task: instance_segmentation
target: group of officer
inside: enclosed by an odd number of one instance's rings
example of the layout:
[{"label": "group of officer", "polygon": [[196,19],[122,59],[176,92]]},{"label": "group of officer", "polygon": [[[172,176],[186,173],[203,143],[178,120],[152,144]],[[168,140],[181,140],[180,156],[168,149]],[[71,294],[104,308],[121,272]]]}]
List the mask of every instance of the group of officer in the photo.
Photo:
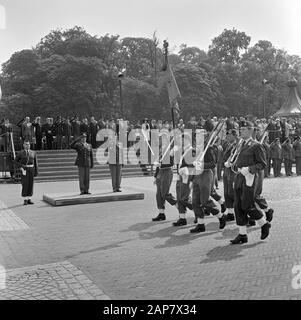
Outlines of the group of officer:
[{"label": "group of officer", "polygon": [[[177,207],[179,214],[179,219],[172,224],[176,227],[187,225],[186,213],[188,209],[193,210],[195,217],[195,227],[190,230],[191,233],[206,232],[205,221],[205,216],[211,214],[219,220],[219,230],[224,229],[228,221],[236,221],[240,233],[230,242],[233,244],[242,244],[248,242],[247,231],[247,226],[251,226],[257,223],[261,228],[261,240],[266,239],[269,235],[274,210],[269,207],[265,199],[261,194],[264,172],[267,165],[267,156],[266,151],[262,143],[253,138],[254,132],[254,123],[246,121],[241,125],[239,138],[236,130],[229,130],[226,137],[227,142],[223,147],[223,158],[225,166],[223,175],[224,193],[224,201],[214,188],[214,182],[215,168],[217,164],[216,145],[210,143],[210,138],[214,133],[215,127],[211,133],[206,133],[204,156],[200,157],[202,151],[197,144],[193,147],[191,136],[185,132],[182,136],[183,148],[173,147],[169,153],[163,153],[172,159],[169,163],[161,157],[156,169],[155,180],[157,189],[156,198],[157,206],[159,213],[152,221],[166,221],[165,208],[166,201]],[[176,153],[180,149],[181,155],[178,167],[178,177],[176,187],[176,198],[170,192],[173,175],[172,170]]]}]

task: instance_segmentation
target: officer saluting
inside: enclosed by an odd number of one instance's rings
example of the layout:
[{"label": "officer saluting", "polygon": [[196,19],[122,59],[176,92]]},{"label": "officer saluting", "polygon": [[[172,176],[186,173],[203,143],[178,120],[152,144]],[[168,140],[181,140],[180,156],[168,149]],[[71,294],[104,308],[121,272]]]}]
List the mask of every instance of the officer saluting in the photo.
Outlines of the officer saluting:
[{"label": "officer saluting", "polygon": [[84,133],[69,146],[73,149],[77,151],[77,157],[75,163],[76,166],[78,166],[79,176],[79,183],[81,195],[88,194],[92,194],[89,192],[90,178],[90,171],[93,167],[93,155],[92,146],[86,142],[87,135]]},{"label": "officer saluting", "polygon": [[30,149],[30,141],[24,141],[23,145],[24,149],[17,154],[16,158],[13,162],[17,164],[21,169],[21,177],[22,193],[22,197],[26,199],[24,199],[24,205],[30,205],[35,204],[31,201],[30,197],[32,197],[33,193],[34,178],[38,173],[38,169],[36,153]]},{"label": "officer saluting", "polygon": [[243,141],[240,147],[235,164],[235,167],[237,171],[234,182],[234,206],[236,221],[239,228],[239,234],[235,239],[230,241],[233,244],[239,244],[248,242],[246,227],[248,222],[248,216],[252,219],[256,221],[261,228],[261,239],[263,240],[268,237],[271,224],[266,219],[262,211],[255,205],[256,187],[258,183],[258,175],[259,171],[264,169],[266,165],[266,159],[263,147],[260,143],[252,139],[254,127],[253,123],[247,121],[241,129],[241,137]]}]

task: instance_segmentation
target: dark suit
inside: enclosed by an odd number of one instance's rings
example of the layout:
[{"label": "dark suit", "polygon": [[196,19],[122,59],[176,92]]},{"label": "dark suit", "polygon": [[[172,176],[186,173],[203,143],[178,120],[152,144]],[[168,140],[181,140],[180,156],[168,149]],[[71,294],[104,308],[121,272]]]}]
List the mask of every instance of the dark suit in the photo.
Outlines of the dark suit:
[{"label": "dark suit", "polygon": [[53,125],[47,123],[42,126],[42,131],[46,138],[46,144],[47,150],[52,150],[53,138]]},{"label": "dark suit", "polygon": [[77,139],[71,144],[71,148],[77,151],[77,157],[75,163],[76,166],[78,166],[79,176],[79,184],[81,193],[85,193],[89,192],[90,180],[90,169],[92,169],[94,164],[93,159],[93,152],[92,148],[90,144],[84,144]]},{"label": "dark suit", "polygon": [[37,176],[38,172],[38,168],[36,152],[29,150],[27,153],[24,149],[17,154],[15,161],[18,163],[18,166],[25,170],[25,174],[21,171],[22,196],[23,197],[31,197],[33,194],[34,177]]},{"label": "dark suit", "polygon": [[42,136],[43,138],[42,132],[42,128],[41,124],[37,123],[33,123],[33,126],[35,130],[36,146],[36,150],[41,150],[42,148]]}]

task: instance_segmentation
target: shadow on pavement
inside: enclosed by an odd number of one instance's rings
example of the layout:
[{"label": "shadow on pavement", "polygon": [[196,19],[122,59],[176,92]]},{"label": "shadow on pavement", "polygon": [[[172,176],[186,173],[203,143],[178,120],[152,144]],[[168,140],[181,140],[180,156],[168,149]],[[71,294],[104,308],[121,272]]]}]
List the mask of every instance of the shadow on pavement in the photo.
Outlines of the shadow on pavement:
[{"label": "shadow on pavement", "polygon": [[255,243],[246,245],[232,245],[230,244],[226,246],[219,246],[211,250],[207,253],[207,258],[201,261],[200,264],[204,264],[209,263],[220,261],[231,261],[238,258],[242,257],[243,255],[241,254],[244,250],[253,248],[264,243],[265,242],[259,242]]},{"label": "shadow on pavement", "polygon": [[118,231],[122,233],[124,232],[137,231],[139,231],[137,232],[145,230],[151,227],[156,226],[161,224],[161,225],[169,223],[172,223],[169,221],[164,221],[160,222],[151,222],[139,223],[132,225],[127,229],[122,230]]}]

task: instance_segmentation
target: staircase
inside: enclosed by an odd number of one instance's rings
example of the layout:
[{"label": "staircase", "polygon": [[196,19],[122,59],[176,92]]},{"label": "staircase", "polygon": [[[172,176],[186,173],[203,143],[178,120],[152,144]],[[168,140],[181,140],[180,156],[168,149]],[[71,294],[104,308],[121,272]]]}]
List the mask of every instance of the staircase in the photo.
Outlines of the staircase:
[{"label": "staircase", "polygon": [[[49,151],[37,151],[39,172],[38,176],[35,178],[35,182],[67,181],[74,180],[78,180],[78,168],[74,165],[77,153],[73,150],[53,150]],[[151,175],[151,166],[144,166],[137,164],[124,164],[122,177],[130,177],[147,176]],[[96,159],[96,150],[93,151],[94,157],[94,167],[91,171],[90,178],[93,180],[106,179],[110,178],[110,173],[108,164],[99,164]],[[133,163],[133,159],[128,159]]]}]

